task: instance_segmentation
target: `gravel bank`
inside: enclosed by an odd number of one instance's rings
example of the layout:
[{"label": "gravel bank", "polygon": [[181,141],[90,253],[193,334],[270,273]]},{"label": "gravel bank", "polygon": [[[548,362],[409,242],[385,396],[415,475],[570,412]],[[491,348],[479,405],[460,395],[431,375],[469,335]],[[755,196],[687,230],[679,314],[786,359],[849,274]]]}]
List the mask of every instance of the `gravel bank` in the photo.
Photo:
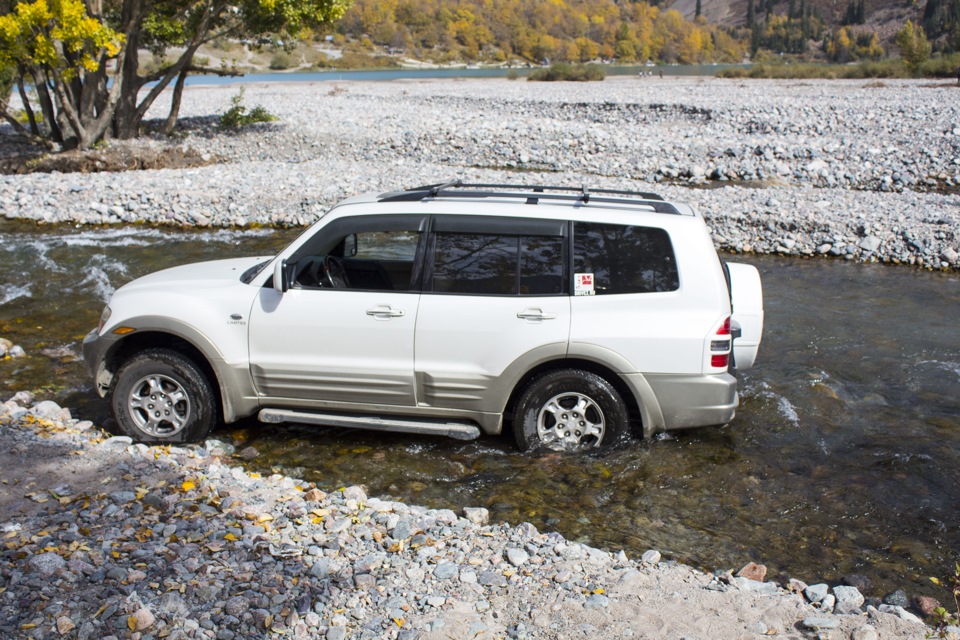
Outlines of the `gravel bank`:
[{"label": "gravel bank", "polygon": [[246,455],[241,442],[208,441],[203,447],[148,447],[106,435],[90,423],[71,419],[68,411],[50,402],[37,403],[23,393],[0,406],[0,464],[19,471],[4,478],[0,498],[0,637],[105,639],[202,638],[382,638],[412,640],[521,638],[831,638],[836,639],[923,638],[930,630],[898,605],[869,605],[854,587],[790,584],[789,591],[763,579],[761,567],[748,568],[754,579],[706,573],[663,560],[654,549],[637,559],[571,542],[556,533],[540,533],[531,525],[487,524],[484,509],[466,509],[465,516],[377,499],[354,486],[326,494],[299,480],[278,475],[263,477],[235,465]]},{"label": "gravel bank", "polygon": [[[83,175],[0,176],[0,211],[6,218],[81,224],[114,224],[140,221],[188,226],[306,225],[344,196],[458,178],[487,182],[534,182],[659,191],[666,197],[695,204],[711,224],[717,245],[728,251],[832,256],[858,260],[916,264],[931,268],[960,268],[960,90],[950,83],[932,84],[920,81],[754,81],[695,78],[641,79],[615,76],[602,83],[535,83],[500,80],[440,80],[370,83],[247,84],[245,105],[263,105],[282,121],[231,134],[215,132],[215,114],[226,109],[237,88],[201,86],[188,89],[183,102],[183,151],[223,161],[208,167]],[[145,139],[134,146],[163,146],[169,142]]]}]

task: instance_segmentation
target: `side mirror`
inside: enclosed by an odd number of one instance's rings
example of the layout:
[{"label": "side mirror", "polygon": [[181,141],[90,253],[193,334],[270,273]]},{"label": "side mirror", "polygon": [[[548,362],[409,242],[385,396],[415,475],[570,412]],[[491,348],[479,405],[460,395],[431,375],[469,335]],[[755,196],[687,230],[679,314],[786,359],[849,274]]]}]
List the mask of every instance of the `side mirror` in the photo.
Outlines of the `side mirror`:
[{"label": "side mirror", "polygon": [[275,264],[273,276],[273,288],[278,292],[282,294],[289,289],[289,270],[286,260],[280,260]]},{"label": "side mirror", "polygon": [[343,257],[353,257],[357,255],[358,249],[357,237],[356,234],[351,234],[344,239]]}]

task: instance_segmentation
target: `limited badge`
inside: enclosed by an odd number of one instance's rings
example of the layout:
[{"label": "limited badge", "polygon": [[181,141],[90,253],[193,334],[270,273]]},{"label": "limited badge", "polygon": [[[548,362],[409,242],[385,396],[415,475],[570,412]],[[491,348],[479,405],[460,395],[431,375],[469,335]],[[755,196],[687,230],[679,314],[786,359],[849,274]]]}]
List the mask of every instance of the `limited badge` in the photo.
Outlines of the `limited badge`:
[{"label": "limited badge", "polygon": [[594,273],[574,273],[575,288],[574,292],[576,296],[590,296],[595,295],[594,280]]}]

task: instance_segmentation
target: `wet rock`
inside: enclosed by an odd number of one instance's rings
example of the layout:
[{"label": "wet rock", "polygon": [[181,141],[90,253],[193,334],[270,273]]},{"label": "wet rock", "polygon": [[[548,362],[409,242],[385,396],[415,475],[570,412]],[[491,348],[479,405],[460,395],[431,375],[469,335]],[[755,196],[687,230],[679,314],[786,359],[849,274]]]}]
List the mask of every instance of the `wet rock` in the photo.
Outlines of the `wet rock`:
[{"label": "wet rock", "polygon": [[239,451],[236,455],[240,458],[244,460],[251,461],[257,459],[260,455],[258,450],[252,446],[248,446]]},{"label": "wet rock", "polygon": [[906,593],[903,589],[897,589],[884,597],[882,603],[906,608],[910,606],[909,599]]},{"label": "wet rock", "polygon": [[933,598],[928,596],[915,596],[913,600],[915,608],[924,614],[924,615],[929,616],[933,615],[934,611],[941,606],[940,602]]}]

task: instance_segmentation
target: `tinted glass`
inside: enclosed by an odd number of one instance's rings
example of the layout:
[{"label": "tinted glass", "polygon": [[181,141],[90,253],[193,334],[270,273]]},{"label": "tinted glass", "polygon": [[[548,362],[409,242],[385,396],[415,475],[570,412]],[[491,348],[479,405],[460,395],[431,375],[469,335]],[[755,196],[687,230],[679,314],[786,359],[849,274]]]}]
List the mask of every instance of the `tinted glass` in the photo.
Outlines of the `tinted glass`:
[{"label": "tinted glass", "polygon": [[560,237],[521,237],[521,262],[520,295],[550,295],[564,293],[563,253],[564,239]]},{"label": "tinted glass", "polygon": [[674,291],[680,287],[675,257],[668,234],[662,229],[633,226],[577,222],[574,226],[574,274],[592,274],[593,290],[596,295]]},{"label": "tinted glass", "polygon": [[517,266],[519,242],[519,237],[470,233],[437,233],[435,240],[435,247],[432,286],[434,292],[507,295],[515,293],[517,288]]}]

